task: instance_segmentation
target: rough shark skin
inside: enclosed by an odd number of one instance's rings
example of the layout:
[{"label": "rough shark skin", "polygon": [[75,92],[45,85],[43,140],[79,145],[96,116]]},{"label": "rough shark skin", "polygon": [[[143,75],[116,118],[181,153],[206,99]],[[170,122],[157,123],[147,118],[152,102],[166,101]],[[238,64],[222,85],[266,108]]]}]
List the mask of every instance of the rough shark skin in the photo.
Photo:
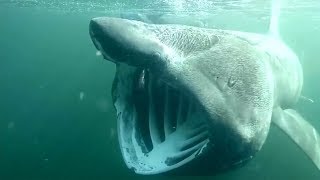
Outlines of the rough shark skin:
[{"label": "rough shark skin", "polygon": [[257,34],[233,31],[200,28],[181,25],[161,25],[149,24],[138,21],[116,18],[102,17],[93,19],[90,23],[90,34],[93,42],[104,58],[113,62],[117,65],[117,72],[114,80],[112,92],[118,119],[118,133],[120,146],[124,160],[129,168],[140,174],[157,174],[189,166],[194,167],[198,164],[205,163],[207,168],[203,171],[215,172],[240,166],[252,158],[262,147],[267,137],[271,122],[274,122],[298,144],[318,167],[320,167],[320,150],[319,136],[315,129],[293,110],[284,110],[292,107],[299,99],[302,87],[302,68],[296,55],[281,41],[271,37]]}]

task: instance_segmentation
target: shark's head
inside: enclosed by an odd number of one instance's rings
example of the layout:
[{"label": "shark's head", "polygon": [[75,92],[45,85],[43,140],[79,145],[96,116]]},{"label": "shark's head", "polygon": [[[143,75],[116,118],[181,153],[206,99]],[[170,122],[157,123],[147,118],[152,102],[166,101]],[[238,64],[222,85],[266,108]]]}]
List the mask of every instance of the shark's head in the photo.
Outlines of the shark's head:
[{"label": "shark's head", "polygon": [[[121,151],[127,166],[142,174],[153,174],[189,167],[198,172],[207,172],[234,167],[242,164],[251,158],[260,149],[266,138],[269,128],[272,110],[273,86],[263,56],[249,43],[227,32],[177,25],[158,25],[123,19],[104,17],[102,18],[94,18],[90,23],[90,34],[93,42],[98,50],[103,54],[104,58],[117,63],[117,73],[114,80],[112,93],[118,119],[118,132]],[[206,163],[206,167],[198,166]]]}]

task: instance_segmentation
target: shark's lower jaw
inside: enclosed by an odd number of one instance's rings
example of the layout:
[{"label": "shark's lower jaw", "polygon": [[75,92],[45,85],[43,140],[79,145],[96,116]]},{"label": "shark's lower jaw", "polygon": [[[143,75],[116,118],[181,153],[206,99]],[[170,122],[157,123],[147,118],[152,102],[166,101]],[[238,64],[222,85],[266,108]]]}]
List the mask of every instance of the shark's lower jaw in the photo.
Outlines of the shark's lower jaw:
[{"label": "shark's lower jaw", "polygon": [[121,151],[127,166],[139,174],[156,174],[176,169],[184,165],[190,165],[206,163],[209,167],[204,167],[197,172],[208,171],[212,172],[241,164],[252,157],[255,151],[249,144],[245,144],[239,139],[233,135],[231,131],[208,117],[199,103],[192,96],[181,90],[176,89],[168,85],[160,80],[147,70],[130,66],[123,64],[117,64],[117,72],[113,86],[113,98],[115,107],[117,111],[118,123],[118,132]]}]

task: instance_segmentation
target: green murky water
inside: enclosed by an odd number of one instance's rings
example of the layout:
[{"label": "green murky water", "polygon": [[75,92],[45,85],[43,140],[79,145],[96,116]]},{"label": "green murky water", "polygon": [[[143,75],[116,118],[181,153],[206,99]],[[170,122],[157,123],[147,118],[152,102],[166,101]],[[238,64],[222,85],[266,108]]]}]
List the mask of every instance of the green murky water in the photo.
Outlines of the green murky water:
[{"label": "green murky water", "polygon": [[[118,16],[122,13],[143,13],[147,14],[164,13],[178,23],[195,24],[200,21],[203,26],[261,33],[267,32],[270,14],[270,2],[261,0],[197,1],[180,0],[144,1],[122,1],[110,0],[86,1],[56,0],[52,1],[38,0],[0,0],[0,179],[107,179],[111,176],[120,176],[133,179],[150,178],[136,175],[125,167],[118,145],[116,130],[116,119],[110,95],[111,85],[115,69],[114,65],[95,55],[95,50],[88,33],[88,25],[91,18],[98,16]],[[303,95],[312,99],[313,103],[305,100],[300,102],[297,107],[300,113],[320,131],[320,62],[319,58],[320,36],[320,2],[316,0],[296,0],[285,3],[280,20],[280,29],[281,35],[288,45],[293,48],[301,60],[304,72],[304,82]],[[320,179],[320,173],[304,153],[276,127],[272,126],[270,134],[264,147],[251,162],[242,168],[212,177],[198,177],[205,179],[306,179],[314,180]],[[155,176],[159,179],[172,179],[175,177]],[[190,21],[187,17],[193,17]]]}]

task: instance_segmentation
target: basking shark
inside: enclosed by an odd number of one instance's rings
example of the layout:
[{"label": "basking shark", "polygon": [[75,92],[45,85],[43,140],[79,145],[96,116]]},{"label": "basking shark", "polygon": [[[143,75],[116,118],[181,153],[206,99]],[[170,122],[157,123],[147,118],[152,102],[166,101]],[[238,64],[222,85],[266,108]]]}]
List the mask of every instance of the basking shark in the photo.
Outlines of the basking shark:
[{"label": "basking shark", "polygon": [[169,172],[184,167],[205,164],[202,168],[211,171],[226,170],[243,165],[251,159],[262,147],[267,137],[271,123],[277,124],[308,156],[320,170],[320,138],[317,130],[293,108],[299,99],[303,83],[303,72],[297,56],[278,36],[276,30],[276,20],[271,20],[270,33],[265,35],[245,32],[194,27],[185,25],[144,23],[140,21],[109,17],[99,17],[91,20],[90,25],[90,36],[95,46],[101,53],[104,59],[114,62],[117,68],[112,89],[112,96],[117,114],[119,143],[122,155],[127,166],[139,174],[155,174]]}]

